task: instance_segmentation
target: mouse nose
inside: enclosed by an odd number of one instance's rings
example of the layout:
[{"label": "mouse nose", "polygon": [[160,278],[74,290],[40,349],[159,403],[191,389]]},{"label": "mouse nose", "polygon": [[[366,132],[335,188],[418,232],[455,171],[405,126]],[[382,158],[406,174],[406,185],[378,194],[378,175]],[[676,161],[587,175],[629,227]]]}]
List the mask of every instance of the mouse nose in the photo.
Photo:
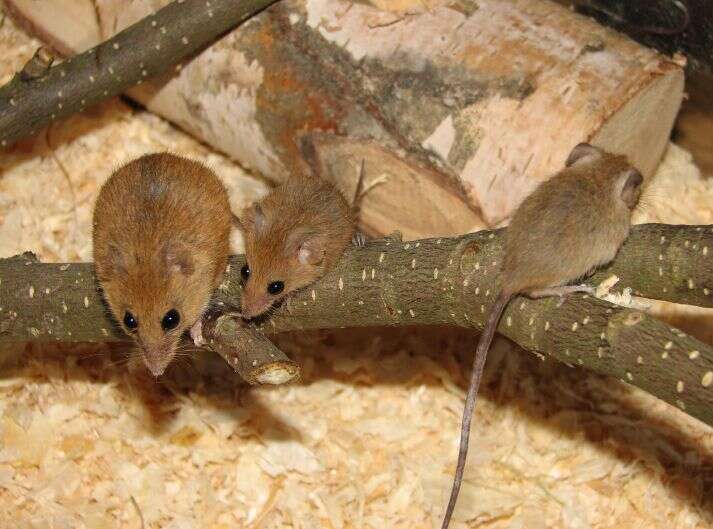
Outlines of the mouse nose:
[{"label": "mouse nose", "polygon": [[242,318],[246,321],[256,318],[266,311],[269,307],[269,303],[266,297],[258,297],[244,296],[241,302],[241,310]]},{"label": "mouse nose", "polygon": [[253,319],[258,315],[258,313],[255,309],[255,305],[252,303],[243,303],[241,306],[241,316],[244,321],[249,321]]},{"label": "mouse nose", "polygon": [[145,349],[143,356],[145,365],[154,377],[158,378],[164,373],[171,360],[172,356],[168,350],[164,350],[160,349]]}]

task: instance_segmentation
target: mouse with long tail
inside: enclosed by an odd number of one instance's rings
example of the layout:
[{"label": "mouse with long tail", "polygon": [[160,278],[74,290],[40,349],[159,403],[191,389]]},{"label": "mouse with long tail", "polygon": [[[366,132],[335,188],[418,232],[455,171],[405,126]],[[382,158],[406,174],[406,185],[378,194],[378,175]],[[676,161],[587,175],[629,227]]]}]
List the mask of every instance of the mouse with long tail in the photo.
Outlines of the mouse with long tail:
[{"label": "mouse with long tail", "polygon": [[500,289],[476,348],[463,416],[458,460],[452,490],[441,528],[447,529],[455,507],[462,481],[467,454],[471,422],[487,353],[503,312],[512,298],[520,294],[533,298],[565,295],[576,292],[593,292],[590,286],[571,284],[613,260],[629,233],[632,211],[638,205],[643,179],[639,171],[630,165],[625,156],[612,154],[589,144],[583,143],[574,147],[566,161],[564,169],[540,185],[517,209],[504,235],[504,256],[500,273]]}]

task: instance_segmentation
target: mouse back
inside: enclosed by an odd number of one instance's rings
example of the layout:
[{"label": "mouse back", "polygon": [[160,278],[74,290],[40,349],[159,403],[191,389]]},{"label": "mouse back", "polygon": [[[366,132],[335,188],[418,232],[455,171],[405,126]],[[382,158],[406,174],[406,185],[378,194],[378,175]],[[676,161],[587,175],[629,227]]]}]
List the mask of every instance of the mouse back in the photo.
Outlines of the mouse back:
[{"label": "mouse back", "polygon": [[115,172],[101,188],[94,210],[93,235],[95,270],[105,298],[114,316],[124,329],[135,338],[141,348],[148,367],[159,375],[170,361],[182,334],[202,316],[213,291],[221,280],[227,263],[231,222],[231,213],[225,188],[214,173],[198,162],[169,154],[150,154],[130,162]]},{"label": "mouse back", "polygon": [[247,319],[260,315],[291,293],[312,283],[318,279],[337,262],[349,243],[354,232],[355,221],[351,209],[344,198],[334,185],[318,178],[306,176],[295,176],[273,190],[260,202],[247,208],[239,217],[245,236],[245,251],[247,263],[242,272],[245,283],[241,303],[242,314]]},{"label": "mouse back", "polygon": [[612,154],[586,144],[581,144],[574,149],[567,161],[567,167],[538,187],[517,209],[505,233],[502,284],[513,293],[531,289],[539,289],[557,286],[584,276],[591,270],[612,260],[629,232],[631,213],[638,200],[642,178],[639,172],[630,165],[625,157]]}]

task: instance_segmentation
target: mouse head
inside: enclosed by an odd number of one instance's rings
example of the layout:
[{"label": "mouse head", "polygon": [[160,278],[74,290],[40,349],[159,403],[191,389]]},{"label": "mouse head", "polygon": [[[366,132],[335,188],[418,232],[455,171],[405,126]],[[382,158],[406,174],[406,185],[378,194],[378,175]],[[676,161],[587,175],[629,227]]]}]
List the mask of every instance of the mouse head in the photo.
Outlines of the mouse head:
[{"label": "mouse head", "polygon": [[157,251],[124,251],[119,245],[111,244],[104,247],[97,247],[95,251],[95,266],[104,296],[114,316],[126,333],[133,337],[139,347],[147,367],[156,378],[161,375],[174,357],[182,335],[201,315],[204,309],[204,300],[210,298],[211,291],[210,286],[194,280],[196,264],[187,249],[176,243],[167,243]]},{"label": "mouse head", "polygon": [[271,219],[270,211],[259,204],[255,204],[244,211],[239,220],[245,235],[246,264],[241,269],[244,286],[241,301],[241,311],[244,319],[256,318],[281,302],[289,294],[314,282],[324,273],[324,265],[326,242],[324,236],[316,233],[309,228],[295,226],[296,219]]},{"label": "mouse head", "polygon": [[579,167],[583,168],[590,167],[595,176],[605,185],[613,185],[614,199],[632,211],[638,204],[643,183],[643,178],[640,172],[629,164],[625,156],[613,154],[587,143],[580,143],[573,148],[566,161],[566,167]]}]

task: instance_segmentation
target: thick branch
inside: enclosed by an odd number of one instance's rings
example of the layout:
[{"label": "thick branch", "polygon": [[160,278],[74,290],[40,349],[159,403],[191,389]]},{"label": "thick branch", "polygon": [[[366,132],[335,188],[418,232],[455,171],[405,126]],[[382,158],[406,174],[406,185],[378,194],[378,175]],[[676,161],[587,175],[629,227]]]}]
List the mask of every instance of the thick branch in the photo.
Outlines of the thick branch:
[{"label": "thick branch", "polygon": [[631,235],[619,252],[617,259],[607,268],[596,274],[590,281],[597,284],[612,274],[617,275],[621,280],[612,290],[620,291],[628,287],[636,295],[648,298],[704,307],[713,307],[713,226],[697,226],[654,224],[647,224],[634,227]]},{"label": "thick branch", "polygon": [[214,0],[210,2],[177,0],[99,45],[56,66],[49,68],[33,76],[18,74],[7,84],[0,88],[0,145],[7,146],[24,136],[32,134],[52,121],[69,116],[109,97],[119,94],[131,86],[162,73],[171,66],[187,58],[228,30],[263,10],[277,0]]},{"label": "thick branch", "polygon": [[[498,263],[501,257],[501,232],[484,231],[459,237],[406,242],[391,240],[372,241],[363,249],[350,249],[336,268],[315,285],[294,296],[263,326],[266,333],[288,330],[376,325],[444,324],[480,328],[496,295]],[[498,331],[532,352],[545,352],[562,361],[621,378],[713,425],[713,348],[646,315],[587,296],[570,296],[559,308],[555,299],[515,299],[506,311]],[[91,264],[40,264],[22,257],[0,262],[0,339],[6,341],[33,340],[63,340],[102,341],[124,339],[112,324],[96,290]],[[700,285],[710,285],[711,266],[706,267],[705,244],[713,248],[713,227],[646,225],[635,228],[617,260],[602,276],[618,275],[620,288],[632,285],[643,295],[685,303]],[[241,291],[240,268],[244,259],[234,256],[216,301],[235,305]],[[691,274],[694,289],[673,288],[663,292],[662,285],[677,285],[681,270]],[[671,260],[659,276],[657,263],[666,261]],[[701,299],[709,304],[706,294]]]}]

